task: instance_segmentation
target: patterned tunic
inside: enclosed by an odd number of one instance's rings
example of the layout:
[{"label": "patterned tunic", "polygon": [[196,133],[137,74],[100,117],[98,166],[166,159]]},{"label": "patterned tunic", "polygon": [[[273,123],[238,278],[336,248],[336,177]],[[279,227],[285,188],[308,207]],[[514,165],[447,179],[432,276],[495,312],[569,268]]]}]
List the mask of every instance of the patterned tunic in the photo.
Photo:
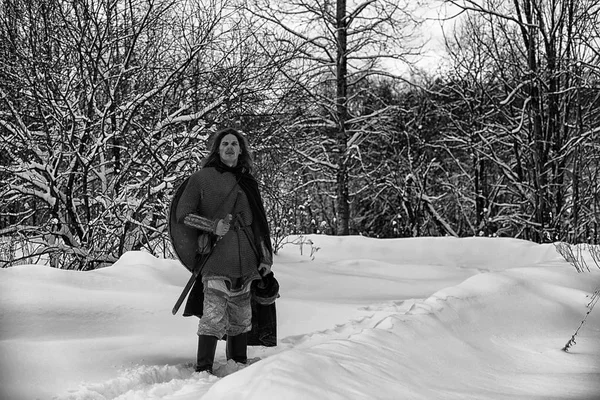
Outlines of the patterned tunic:
[{"label": "patterned tunic", "polygon": [[177,220],[182,222],[187,214],[194,213],[215,221],[225,218],[228,214],[232,214],[231,228],[216,244],[201,273],[203,280],[210,279],[223,279],[233,284],[237,281],[245,285],[255,279],[260,279],[258,268],[259,262],[264,258],[262,246],[256,244],[251,227],[253,220],[251,209],[246,195],[236,181],[235,175],[230,172],[220,172],[212,167],[206,167],[193,174],[178,203]]}]

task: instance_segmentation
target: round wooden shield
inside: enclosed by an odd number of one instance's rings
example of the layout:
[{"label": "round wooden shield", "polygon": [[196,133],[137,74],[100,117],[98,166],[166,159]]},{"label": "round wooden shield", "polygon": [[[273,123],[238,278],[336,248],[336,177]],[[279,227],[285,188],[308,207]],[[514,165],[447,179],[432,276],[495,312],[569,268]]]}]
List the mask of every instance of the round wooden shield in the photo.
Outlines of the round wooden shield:
[{"label": "round wooden shield", "polygon": [[189,181],[189,176],[180,184],[176,191],[170,204],[168,220],[168,230],[170,239],[175,253],[183,265],[191,272],[194,268],[196,256],[196,250],[198,235],[198,230],[187,226],[184,223],[177,220],[177,212],[179,200]]}]

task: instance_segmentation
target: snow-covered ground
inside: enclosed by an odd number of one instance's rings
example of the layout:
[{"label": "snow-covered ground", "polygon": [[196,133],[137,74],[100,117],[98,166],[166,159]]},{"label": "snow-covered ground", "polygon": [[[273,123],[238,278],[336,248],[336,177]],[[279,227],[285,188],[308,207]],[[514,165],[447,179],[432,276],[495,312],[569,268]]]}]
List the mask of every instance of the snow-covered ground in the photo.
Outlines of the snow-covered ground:
[{"label": "snow-covered ground", "polygon": [[577,336],[577,343],[568,354],[561,350],[585,316],[594,291],[600,286],[600,270],[579,274],[551,246],[510,239],[466,238],[371,239],[360,237],[334,237],[306,236],[315,244],[286,245],[275,259],[274,271],[281,285],[281,298],[277,301],[279,346],[272,348],[249,347],[249,357],[262,359],[244,368],[225,361],[224,342],[218,344],[215,376],[193,372],[196,349],[196,319],[170,315],[172,307],[189,275],[177,261],[158,259],[141,252],[129,252],[110,268],[87,272],[62,271],[45,266],[26,265],[0,270],[0,399],[191,399],[442,399],[541,399],[600,400],[600,309],[594,309]]}]

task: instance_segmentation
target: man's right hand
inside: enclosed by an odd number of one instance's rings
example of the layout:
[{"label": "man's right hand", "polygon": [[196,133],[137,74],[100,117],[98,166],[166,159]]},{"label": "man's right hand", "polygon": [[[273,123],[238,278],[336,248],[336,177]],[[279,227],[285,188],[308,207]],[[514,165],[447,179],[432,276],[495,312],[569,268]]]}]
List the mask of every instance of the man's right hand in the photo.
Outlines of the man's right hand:
[{"label": "man's right hand", "polygon": [[228,232],[230,228],[230,223],[232,219],[232,218],[231,214],[229,214],[223,219],[219,220],[215,229],[215,234],[220,237],[221,237],[228,233]]}]

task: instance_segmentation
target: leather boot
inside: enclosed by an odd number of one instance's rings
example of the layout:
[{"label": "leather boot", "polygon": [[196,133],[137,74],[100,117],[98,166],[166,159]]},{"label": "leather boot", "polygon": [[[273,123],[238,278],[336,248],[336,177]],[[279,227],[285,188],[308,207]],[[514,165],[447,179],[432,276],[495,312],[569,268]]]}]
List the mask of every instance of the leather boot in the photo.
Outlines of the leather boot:
[{"label": "leather boot", "polygon": [[226,352],[226,356],[229,361],[231,359],[238,363],[247,364],[247,333],[243,333],[236,336],[227,336]]},{"label": "leather boot", "polygon": [[198,335],[198,345],[197,362],[195,370],[197,372],[207,371],[212,374],[212,370],[218,339],[218,338],[213,336],[207,335]]}]

